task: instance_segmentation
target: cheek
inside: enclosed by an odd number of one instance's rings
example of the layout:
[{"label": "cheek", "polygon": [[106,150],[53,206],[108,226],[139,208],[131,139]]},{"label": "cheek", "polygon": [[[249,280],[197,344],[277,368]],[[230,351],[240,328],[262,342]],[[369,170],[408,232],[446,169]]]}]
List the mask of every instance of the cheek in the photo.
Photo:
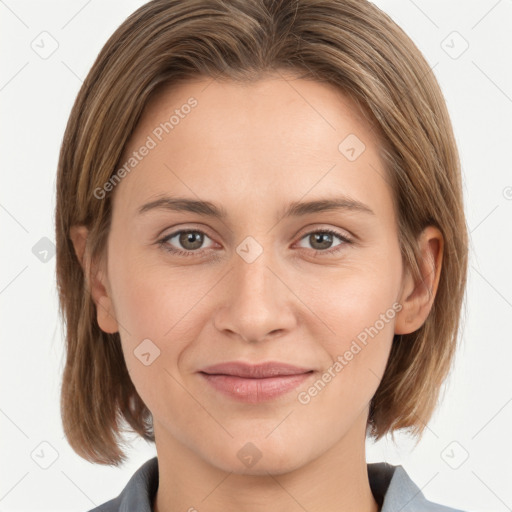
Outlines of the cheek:
[{"label": "cheek", "polygon": [[216,280],[211,272],[207,276],[202,272],[191,273],[189,268],[172,268],[161,263],[155,264],[141,257],[130,257],[130,253],[125,253],[122,260],[111,269],[111,282],[115,312],[119,324],[122,341],[127,353],[134,350],[144,339],[150,339],[161,351],[165,350],[166,360],[173,362],[194,334],[194,330],[199,329],[204,320],[204,304],[208,290],[213,286]]},{"label": "cheek", "polygon": [[374,252],[374,257],[355,261],[331,274],[328,279],[321,279],[317,281],[310,279],[302,280],[302,299],[321,321],[321,328],[315,333],[315,337],[321,340],[322,347],[327,353],[331,361],[341,361],[342,367],[331,368],[331,373],[341,376],[335,380],[339,383],[333,386],[340,393],[371,397],[377,386],[385,368],[393,340],[395,319],[401,307],[397,300],[400,286],[401,262],[399,250],[389,247],[390,253],[383,251],[378,255]]},{"label": "cheek", "polygon": [[149,266],[140,259],[131,259],[125,254],[125,260],[112,270],[111,282],[116,316],[118,320],[123,354],[130,377],[141,398],[152,411],[165,411],[169,403],[181,403],[180,387],[174,384],[174,378],[179,376],[178,365],[183,353],[192,339],[197,338],[201,322],[198,316],[202,311],[200,299],[205,293],[181,275],[178,269],[171,269],[164,266]]},{"label": "cheek", "polygon": [[388,294],[375,291],[368,293],[360,288],[344,300],[338,300],[338,306],[332,315],[333,319],[330,323],[335,333],[324,345],[332,360],[342,360],[344,376],[352,375],[348,380],[355,385],[360,381],[366,381],[371,376],[367,373],[372,370],[375,377],[379,376],[383,373],[393,338],[396,313],[396,305]]},{"label": "cheek", "polygon": [[303,274],[300,286],[297,293],[308,307],[318,315],[319,319],[323,321],[325,326],[331,327],[330,332],[335,339],[348,339],[356,336],[366,328],[371,326],[396,303],[400,287],[401,265],[398,254],[394,260],[384,256],[368,257],[355,259],[345,262],[337,269],[328,273]]},{"label": "cheek", "polygon": [[[301,404],[310,405],[317,414],[311,413],[309,417],[319,430],[325,427],[325,421],[333,421],[331,427],[337,432],[345,430],[354,418],[358,414],[366,407],[378,388],[385,370],[393,340],[396,312],[389,293],[368,292],[363,287],[349,288],[347,280],[344,297],[326,294],[323,311],[320,304],[316,304],[333,332],[322,330],[324,335],[316,334],[317,339],[321,340],[322,349],[326,355],[324,367],[317,380],[298,397]],[[332,410],[340,413],[332,416],[330,420],[322,419],[321,411]]]}]

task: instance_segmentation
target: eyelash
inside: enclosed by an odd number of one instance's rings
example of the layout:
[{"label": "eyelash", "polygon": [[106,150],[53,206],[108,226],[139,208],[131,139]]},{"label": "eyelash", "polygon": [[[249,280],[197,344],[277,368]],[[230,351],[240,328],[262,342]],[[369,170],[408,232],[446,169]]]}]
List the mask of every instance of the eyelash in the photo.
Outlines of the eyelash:
[{"label": "eyelash", "polygon": [[[189,251],[172,248],[168,243],[169,240],[182,233],[199,233],[209,238],[210,238],[205,232],[199,229],[184,229],[172,233],[157,241],[157,242],[162,249],[177,256],[194,257],[199,256],[201,250]],[[353,243],[352,239],[349,238],[332,229],[322,229],[309,232],[303,235],[300,239],[301,240],[308,236],[319,233],[324,234],[326,233],[338,237],[343,242],[333,248],[325,250],[316,250],[312,249],[315,253],[315,255],[319,253],[324,254],[334,254],[343,249],[344,246]]]}]

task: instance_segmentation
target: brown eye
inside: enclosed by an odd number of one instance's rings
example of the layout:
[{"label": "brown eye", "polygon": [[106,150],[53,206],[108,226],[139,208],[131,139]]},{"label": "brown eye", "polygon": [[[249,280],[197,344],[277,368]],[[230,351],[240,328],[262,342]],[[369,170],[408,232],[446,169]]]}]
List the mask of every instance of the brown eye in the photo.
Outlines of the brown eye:
[{"label": "brown eye", "polygon": [[328,233],[315,233],[309,235],[309,241],[314,249],[318,250],[325,249],[329,249],[333,242],[333,235]]},{"label": "brown eye", "polygon": [[200,248],[203,242],[204,238],[203,234],[199,232],[190,231],[186,232],[181,232],[178,236],[178,240],[182,247],[187,250],[194,250]]},{"label": "brown eye", "polygon": [[209,239],[209,237],[203,232],[199,230],[179,230],[159,240],[160,245],[166,250],[172,253],[179,254],[177,255],[193,256],[200,253],[205,240],[205,237]]},{"label": "brown eye", "polygon": [[[342,249],[346,245],[353,242],[347,237],[333,230],[320,230],[308,233],[300,240],[306,240],[310,245],[312,250],[328,253],[332,253]],[[341,242],[334,245],[336,238],[340,240]]]}]

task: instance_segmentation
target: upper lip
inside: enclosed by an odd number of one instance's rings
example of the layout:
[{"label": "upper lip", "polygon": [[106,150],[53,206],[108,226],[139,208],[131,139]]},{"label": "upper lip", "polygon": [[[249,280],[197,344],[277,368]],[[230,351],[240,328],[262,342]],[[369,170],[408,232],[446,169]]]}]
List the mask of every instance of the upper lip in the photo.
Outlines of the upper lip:
[{"label": "upper lip", "polygon": [[271,361],[258,364],[251,364],[243,362],[238,362],[234,361],[214,365],[203,368],[200,372],[208,374],[219,374],[235,376],[246,378],[266,378],[270,377],[296,375],[307,373],[312,371],[311,369],[299,367],[285,363]]}]

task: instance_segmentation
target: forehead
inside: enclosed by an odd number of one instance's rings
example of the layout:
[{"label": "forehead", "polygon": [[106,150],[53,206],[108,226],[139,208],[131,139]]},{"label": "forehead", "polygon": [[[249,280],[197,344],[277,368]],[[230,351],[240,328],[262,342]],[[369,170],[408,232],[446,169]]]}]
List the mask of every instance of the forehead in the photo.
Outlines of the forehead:
[{"label": "forehead", "polygon": [[[273,74],[252,82],[239,82],[225,79],[221,80],[205,77],[187,80],[161,87],[152,97],[145,108],[134,135],[152,132],[162,122],[169,121],[174,112],[172,136],[179,135],[179,130],[175,130],[188,116],[193,117],[195,132],[201,134],[210,133],[212,128],[224,129],[228,135],[242,138],[247,135],[262,137],[265,133],[274,135],[283,128],[299,143],[305,138],[314,143],[314,135],[324,136],[327,128],[339,136],[346,130],[353,130],[366,138],[373,137],[369,143],[376,142],[374,134],[368,133],[370,120],[367,112],[356,102],[332,84],[299,78],[289,74]],[[234,130],[241,127],[246,128],[241,133]],[[213,140],[211,136],[202,143]],[[306,127],[301,122],[309,122]]]},{"label": "forehead", "polygon": [[210,78],[197,79],[170,85],[159,90],[148,104],[124,151],[121,165],[144,145],[152,146],[118,187],[125,189],[126,204],[139,204],[138,198],[152,199],[165,192],[185,192],[190,196],[220,195],[228,204],[231,197],[256,201],[264,195],[277,195],[286,188],[296,200],[310,191],[312,195],[341,187],[348,195],[357,196],[363,201],[378,193],[378,187],[386,187],[385,176],[378,153],[379,141],[362,109],[333,85],[294,77],[275,75],[253,82],[218,81]]}]

